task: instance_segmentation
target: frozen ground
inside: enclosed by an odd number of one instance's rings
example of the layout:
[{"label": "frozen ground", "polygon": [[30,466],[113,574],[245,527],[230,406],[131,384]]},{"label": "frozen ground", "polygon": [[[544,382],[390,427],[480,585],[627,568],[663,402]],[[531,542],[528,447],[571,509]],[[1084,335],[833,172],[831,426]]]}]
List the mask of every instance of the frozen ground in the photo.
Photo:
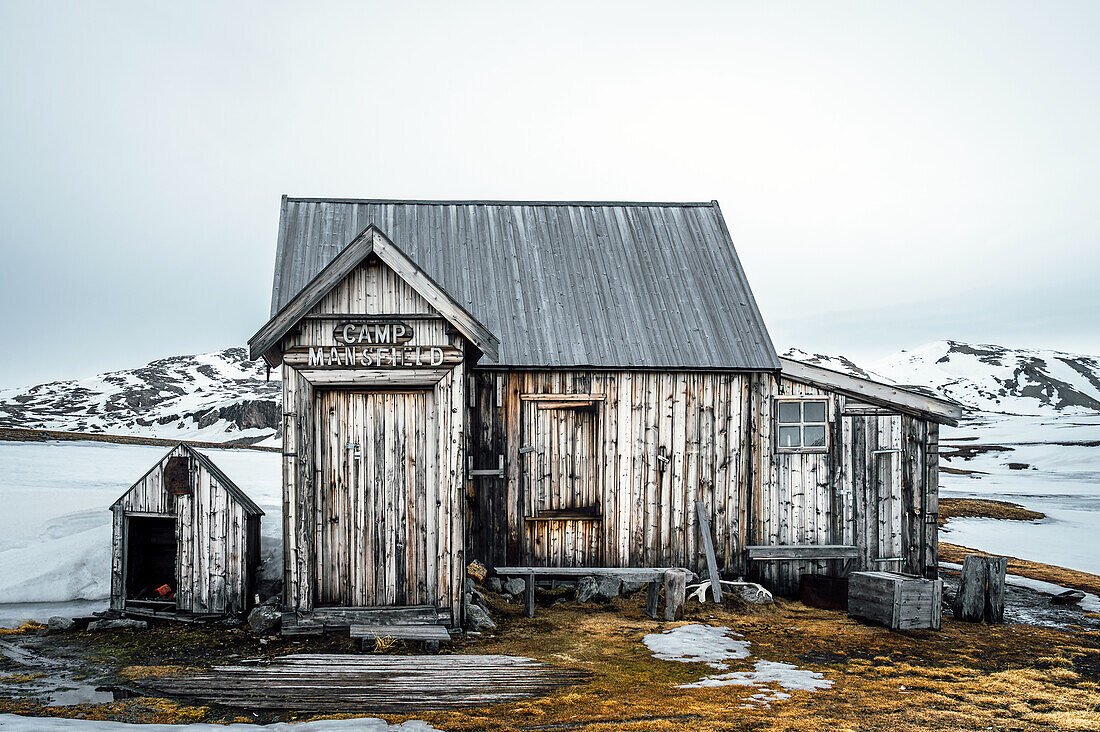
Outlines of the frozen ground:
[{"label": "frozen ground", "polygon": [[[944,428],[941,437],[943,466],[972,472],[967,475],[941,473],[941,494],[946,497],[973,497],[1006,500],[1045,514],[1048,518],[1030,523],[989,519],[952,519],[940,537],[942,541],[1012,556],[1100,574],[1100,415],[1076,415],[1056,416],[983,415],[954,429]],[[977,447],[979,452],[971,457],[949,457],[955,448]],[[980,451],[984,446],[1004,447],[1009,449]]]},{"label": "frozen ground", "polygon": [[[7,625],[22,619],[41,619],[66,612],[51,604],[79,600],[102,600],[109,596],[111,525],[108,507],[169,450],[164,447],[87,442],[0,442],[0,573],[0,621]],[[278,453],[238,449],[204,452],[266,512],[262,522],[262,554],[268,568],[276,569],[281,544],[280,466]]]},{"label": "frozen ground", "polygon": [[226,730],[244,730],[266,732],[423,732],[437,729],[422,721],[410,721],[393,725],[376,718],[367,718],[336,720],[325,720],[302,723],[279,723],[267,725],[236,723],[226,725],[216,724],[132,724],[74,719],[28,717],[10,714],[0,714],[0,731],[7,732],[222,732]]}]

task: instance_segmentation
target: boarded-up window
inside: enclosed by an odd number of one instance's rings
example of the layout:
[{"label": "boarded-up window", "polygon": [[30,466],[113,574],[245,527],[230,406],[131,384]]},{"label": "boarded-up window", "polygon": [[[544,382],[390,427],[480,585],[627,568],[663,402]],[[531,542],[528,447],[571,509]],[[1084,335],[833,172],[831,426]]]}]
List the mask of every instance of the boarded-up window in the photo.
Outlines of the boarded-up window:
[{"label": "boarded-up window", "polygon": [[601,502],[598,492],[596,442],[597,406],[591,401],[556,402],[552,401],[528,401],[524,403],[526,429],[524,455],[524,466],[531,516],[546,518],[594,517],[599,515]]},{"label": "boarded-up window", "polygon": [[187,456],[173,456],[166,461],[163,473],[164,488],[170,495],[186,495],[191,493],[190,462]]}]

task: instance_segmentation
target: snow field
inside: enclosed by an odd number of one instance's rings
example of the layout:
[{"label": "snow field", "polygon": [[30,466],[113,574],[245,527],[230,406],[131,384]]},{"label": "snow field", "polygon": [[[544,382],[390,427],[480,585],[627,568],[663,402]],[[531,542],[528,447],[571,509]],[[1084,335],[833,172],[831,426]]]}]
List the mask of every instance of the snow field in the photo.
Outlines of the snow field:
[{"label": "snow field", "polygon": [[[107,508],[170,449],[165,447],[88,442],[0,443],[0,603],[62,603],[75,600],[101,600],[110,596],[111,514]],[[278,577],[281,572],[281,473],[279,453],[240,449],[203,451],[266,512],[261,521],[261,575]],[[38,605],[26,619],[45,620],[50,606]],[[7,623],[9,614],[0,609],[0,615]]]}]

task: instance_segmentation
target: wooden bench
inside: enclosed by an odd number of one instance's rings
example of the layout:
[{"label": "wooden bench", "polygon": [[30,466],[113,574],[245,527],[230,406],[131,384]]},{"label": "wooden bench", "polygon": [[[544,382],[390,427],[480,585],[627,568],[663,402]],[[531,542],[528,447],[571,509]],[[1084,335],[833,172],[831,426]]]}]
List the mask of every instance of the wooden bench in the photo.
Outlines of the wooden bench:
[{"label": "wooden bench", "polygon": [[663,568],[569,567],[495,567],[495,573],[500,576],[511,576],[524,577],[526,617],[535,617],[535,584],[537,579],[577,579],[587,576],[605,576],[620,577],[627,581],[648,583],[647,593],[646,614],[653,618],[657,617],[659,582],[665,586],[665,600],[664,619],[670,621],[681,616],[689,570],[669,567]]},{"label": "wooden bench", "polygon": [[854,546],[842,545],[775,545],[771,546],[746,546],[749,560],[760,561],[808,560],[853,559],[858,558],[858,548]]}]

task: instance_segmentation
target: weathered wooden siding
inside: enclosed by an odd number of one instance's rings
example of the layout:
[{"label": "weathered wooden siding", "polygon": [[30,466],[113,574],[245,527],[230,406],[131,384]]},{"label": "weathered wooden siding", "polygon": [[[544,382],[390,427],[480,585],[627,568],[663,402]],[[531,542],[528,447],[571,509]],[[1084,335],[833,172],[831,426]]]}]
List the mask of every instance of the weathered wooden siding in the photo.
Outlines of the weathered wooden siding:
[{"label": "weathered wooden siding", "polygon": [[846,570],[890,570],[934,577],[938,561],[936,515],[938,511],[938,425],[923,419],[871,408],[837,394],[784,378],[778,383],[778,396],[818,396],[828,399],[828,451],[820,453],[773,452],[770,480],[760,481],[762,492],[753,513],[762,545],[823,544],[855,545],[860,558],[849,564],[839,560],[761,562],[760,573],[766,583],[784,594],[796,593],[801,573],[841,574]]},{"label": "weathered wooden siding", "polygon": [[[285,608],[308,615],[316,605],[336,604],[356,606],[434,604],[456,624],[461,617],[464,562],[462,499],[466,430],[465,362],[434,369],[366,368],[324,370],[283,366],[284,440],[283,444]],[[378,260],[368,260],[335,286],[279,345],[284,350],[304,346],[337,346],[332,329],[341,316],[377,315],[401,319],[413,327],[412,345],[446,345],[463,353],[467,343],[413,288]],[[346,444],[355,442],[351,429],[365,432],[360,439],[363,461],[355,461]],[[381,480],[367,486],[360,471],[367,468],[380,472]],[[365,410],[368,404],[383,411],[370,420],[355,410]],[[354,496],[347,489],[353,482],[357,487]]]},{"label": "weathered wooden siding", "polygon": [[[704,567],[693,503],[703,499],[715,539],[719,566],[728,572],[751,573],[781,593],[796,593],[801,573],[839,574],[852,569],[898,569],[919,574],[934,572],[936,556],[937,425],[908,415],[846,412],[851,403],[842,395],[766,374],[566,371],[478,371],[471,376],[470,425],[471,475],[466,491],[469,552],[491,564],[571,566],[685,566],[698,571]],[[589,501],[572,493],[576,485],[584,485],[582,460],[549,469],[545,459],[571,440],[569,420],[552,421],[528,396],[538,394],[593,395],[595,493],[599,519],[539,519],[539,509],[566,507],[560,481],[565,475],[574,506]],[[776,398],[781,396],[821,397],[828,402],[826,452],[782,452],[776,449]],[[745,545],[815,545],[857,545],[861,553],[857,562],[786,560],[744,564]]]},{"label": "weathered wooden siding", "polygon": [[[177,609],[184,612],[237,614],[247,609],[256,554],[250,550],[250,532],[257,531],[251,524],[256,521],[209,470],[184,447],[179,445],[160,461],[112,506],[114,533],[112,565],[112,608],[121,609],[125,606],[126,517],[156,515],[176,518],[177,566],[176,597]],[[163,470],[168,458],[185,455],[189,460],[192,485],[190,495],[172,496],[163,487]]]},{"label": "weathered wooden siding", "polygon": [[[776,384],[775,396],[821,397],[827,401],[827,452],[784,452],[776,448],[776,400],[760,399],[761,412],[757,416],[761,431],[759,443],[761,478],[753,495],[754,545],[786,545],[843,544],[843,525],[837,518],[844,515],[844,508],[836,499],[843,467],[840,459],[839,418],[844,402],[843,396],[781,377]],[[767,585],[787,593],[797,588],[800,575],[806,573],[827,573],[840,570],[835,561],[784,560],[760,563],[756,568]]]},{"label": "weathered wooden siding", "polygon": [[[704,561],[693,503],[698,499],[705,502],[720,566],[742,570],[742,548],[746,543],[746,495],[753,476],[747,444],[753,391],[766,394],[771,377],[763,374],[642,372],[545,371],[501,372],[481,371],[472,376],[470,441],[473,469],[479,471],[496,469],[503,455],[503,476],[476,475],[467,484],[468,544],[471,553],[493,564],[544,564],[554,566],[648,566],[673,565],[701,569]],[[545,465],[536,458],[557,440],[568,439],[562,431],[570,423],[550,421],[527,396],[542,394],[594,394],[595,463],[593,491],[598,498],[599,520],[539,520],[538,508],[544,505],[539,483],[546,482]]]}]

